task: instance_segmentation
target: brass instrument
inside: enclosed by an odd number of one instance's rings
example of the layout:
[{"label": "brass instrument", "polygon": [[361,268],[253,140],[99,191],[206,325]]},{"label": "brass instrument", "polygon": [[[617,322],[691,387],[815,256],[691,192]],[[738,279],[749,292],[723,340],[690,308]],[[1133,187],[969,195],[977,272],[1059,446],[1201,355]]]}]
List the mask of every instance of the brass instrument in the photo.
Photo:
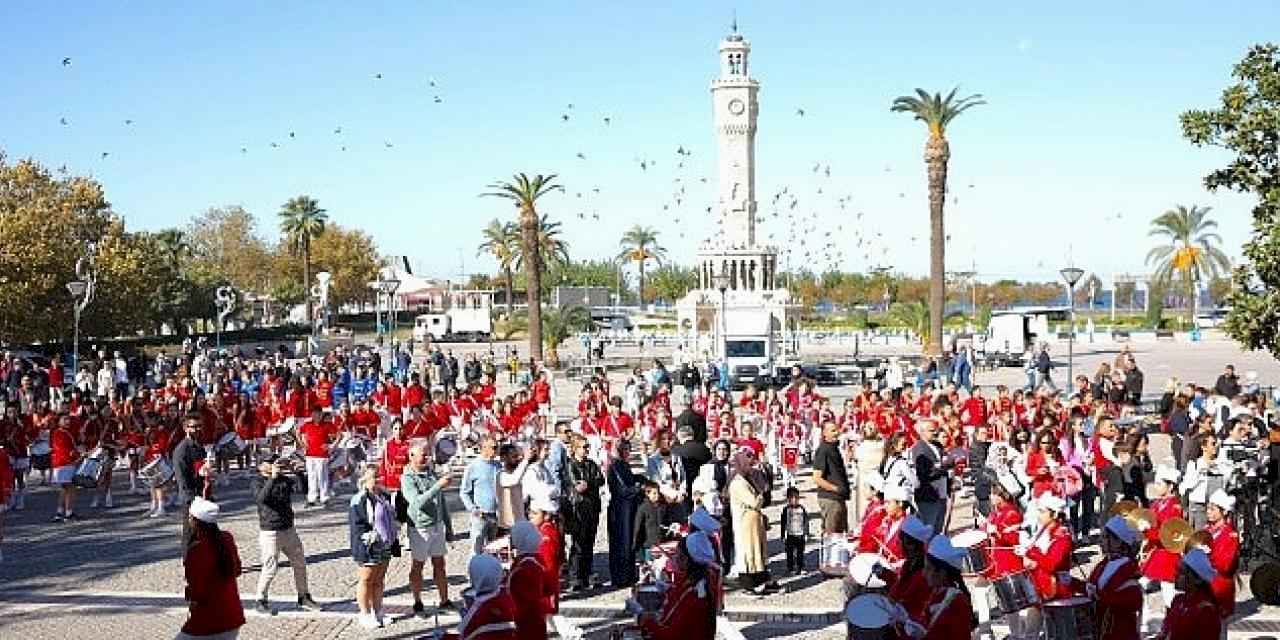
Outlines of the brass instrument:
[{"label": "brass instrument", "polygon": [[1122,515],[1134,529],[1136,531],[1141,533],[1155,526],[1157,519],[1153,511],[1149,509],[1140,507],[1130,511]]},{"label": "brass instrument", "polygon": [[1132,500],[1121,500],[1114,504],[1110,509],[1108,513],[1109,516],[1118,515],[1127,515],[1134,510],[1139,508],[1140,505],[1136,502]]},{"label": "brass instrument", "polygon": [[1160,543],[1166,550],[1176,553],[1184,553],[1194,531],[1189,522],[1182,518],[1171,518],[1160,527],[1159,536]]}]

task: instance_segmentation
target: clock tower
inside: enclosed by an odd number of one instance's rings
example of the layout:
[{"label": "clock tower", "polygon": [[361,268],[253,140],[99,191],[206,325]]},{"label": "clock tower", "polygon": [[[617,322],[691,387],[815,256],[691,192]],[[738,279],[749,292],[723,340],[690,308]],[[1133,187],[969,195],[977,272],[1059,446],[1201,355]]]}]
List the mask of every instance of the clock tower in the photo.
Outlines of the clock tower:
[{"label": "clock tower", "polygon": [[735,29],[719,46],[720,74],[711,83],[713,114],[718,150],[719,211],[723,222],[723,245],[733,248],[746,248],[755,245],[755,217],[756,213],[754,151],[757,126],[759,83],[749,75],[750,44]]}]

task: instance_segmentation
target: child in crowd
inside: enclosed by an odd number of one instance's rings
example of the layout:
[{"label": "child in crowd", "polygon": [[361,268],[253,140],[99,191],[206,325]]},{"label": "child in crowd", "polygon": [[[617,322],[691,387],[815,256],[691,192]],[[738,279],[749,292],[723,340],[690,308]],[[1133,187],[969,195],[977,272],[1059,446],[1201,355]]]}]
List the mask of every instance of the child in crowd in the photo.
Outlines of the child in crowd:
[{"label": "child in crowd", "polygon": [[797,575],[802,574],[805,568],[804,564],[805,546],[809,536],[809,523],[807,511],[801,503],[798,489],[793,486],[787,489],[786,493],[787,505],[783,508],[780,520],[780,527],[786,553],[787,568],[788,572]]},{"label": "child in crowd", "polygon": [[652,560],[650,548],[663,542],[663,536],[665,521],[665,505],[660,494],[659,485],[652,481],[642,481],[642,486],[645,497],[644,501],[637,510],[633,541],[638,561],[647,562]]}]

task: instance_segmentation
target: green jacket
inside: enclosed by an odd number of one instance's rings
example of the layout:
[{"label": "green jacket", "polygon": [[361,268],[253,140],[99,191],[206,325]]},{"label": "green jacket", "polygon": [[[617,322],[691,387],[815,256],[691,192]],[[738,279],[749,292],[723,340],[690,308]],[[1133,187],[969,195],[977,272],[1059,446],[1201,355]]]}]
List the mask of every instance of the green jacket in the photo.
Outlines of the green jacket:
[{"label": "green jacket", "polygon": [[407,465],[402,473],[401,484],[401,492],[408,505],[408,513],[411,525],[420,530],[430,529],[438,524],[443,525],[444,518],[448,517],[444,491],[436,485],[439,478],[429,466],[422,472],[417,472]]}]

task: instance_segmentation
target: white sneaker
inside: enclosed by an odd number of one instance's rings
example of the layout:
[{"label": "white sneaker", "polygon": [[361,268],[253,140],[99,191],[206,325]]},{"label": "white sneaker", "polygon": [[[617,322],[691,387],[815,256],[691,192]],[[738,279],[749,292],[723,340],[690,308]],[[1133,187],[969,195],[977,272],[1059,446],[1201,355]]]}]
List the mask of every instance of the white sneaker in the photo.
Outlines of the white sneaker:
[{"label": "white sneaker", "polygon": [[108,494],[105,499],[105,508],[113,508],[113,500],[111,494]]},{"label": "white sneaker", "polygon": [[378,622],[372,613],[361,613],[357,615],[357,621],[359,625],[365,629],[370,630],[378,628]]}]

